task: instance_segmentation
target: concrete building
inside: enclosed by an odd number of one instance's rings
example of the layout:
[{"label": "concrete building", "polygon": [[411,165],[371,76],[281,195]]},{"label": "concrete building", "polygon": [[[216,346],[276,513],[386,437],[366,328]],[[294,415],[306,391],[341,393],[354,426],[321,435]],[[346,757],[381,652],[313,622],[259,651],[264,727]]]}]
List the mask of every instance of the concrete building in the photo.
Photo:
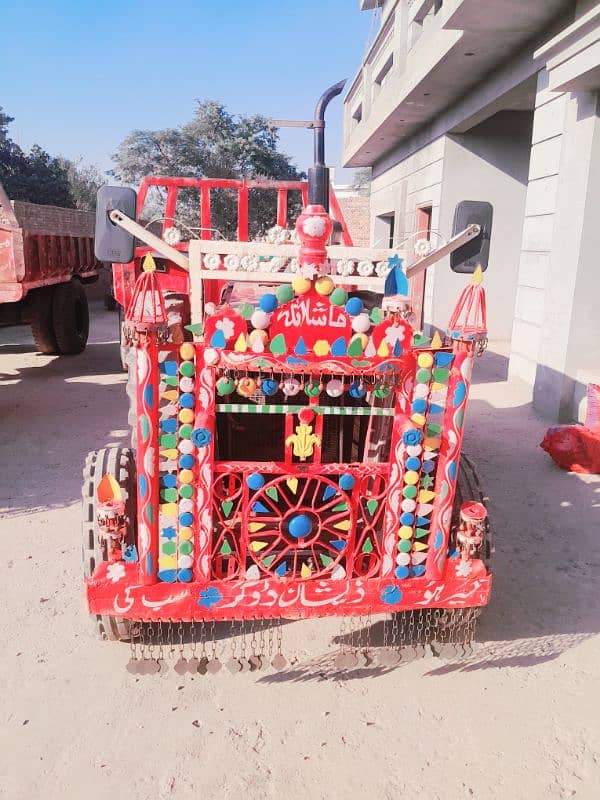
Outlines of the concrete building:
[{"label": "concrete building", "polygon": [[[529,383],[534,407],[551,420],[573,419],[588,381],[600,379],[600,223],[594,218],[600,202],[600,3],[587,0],[492,0],[361,0],[360,8],[379,15],[379,29],[346,96],[344,158],[346,167],[372,166],[371,243],[400,242],[410,233],[432,229],[449,238],[456,203],[462,200],[488,200],[495,207],[489,267],[485,279],[491,347],[507,355],[509,371]],[[411,288],[416,308],[422,308],[424,324],[444,329],[464,277],[450,272],[448,259],[427,271],[425,279]]]}]

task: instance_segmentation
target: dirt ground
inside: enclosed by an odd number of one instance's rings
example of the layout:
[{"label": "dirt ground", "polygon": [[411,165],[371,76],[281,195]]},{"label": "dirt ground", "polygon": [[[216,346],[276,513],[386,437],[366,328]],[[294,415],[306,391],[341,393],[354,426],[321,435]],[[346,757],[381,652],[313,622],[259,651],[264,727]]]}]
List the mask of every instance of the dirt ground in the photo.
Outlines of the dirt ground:
[{"label": "dirt ground", "polygon": [[0,583],[2,594],[0,677],[0,797],[12,800],[195,798],[408,798],[452,800],[460,798],[597,798],[600,781],[600,636],[600,480],[560,472],[538,446],[546,426],[531,412],[522,386],[506,382],[506,358],[489,352],[477,365],[465,447],[477,464],[489,497],[496,544],[493,600],[478,626],[479,648],[467,661],[443,662],[432,657],[391,670],[379,668],[346,675],[332,673],[325,664],[340,624],[331,620],[293,623],[284,627],[284,651],[299,660],[288,672],[232,675],[224,670],[216,676],[132,676],[125,670],[129,646],[93,639],[83,603],[81,562],[80,477],[86,451],[127,440],[124,377],[119,370],[115,314],[95,308],[90,346],[82,356],[60,359],[36,355],[27,329],[0,329]]}]

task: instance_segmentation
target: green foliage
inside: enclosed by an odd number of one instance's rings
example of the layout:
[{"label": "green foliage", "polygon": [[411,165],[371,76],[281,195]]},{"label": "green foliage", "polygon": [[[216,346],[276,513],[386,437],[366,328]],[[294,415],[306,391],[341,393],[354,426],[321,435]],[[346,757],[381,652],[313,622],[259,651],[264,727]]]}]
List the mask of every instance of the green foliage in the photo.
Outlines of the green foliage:
[{"label": "green foliage", "polygon": [[85,211],[94,211],[96,207],[96,197],[98,189],[107,182],[95,165],[84,164],[81,158],[73,161],[60,156],[57,160],[67,177],[74,208]]},{"label": "green foliage", "polygon": [[83,165],[81,161],[73,162],[61,157],[53,157],[35,143],[27,154],[8,136],[8,126],[14,119],[4,113],[0,106],[0,180],[8,196],[12,199],[86,210],[94,210],[96,191],[104,181],[95,167]]},{"label": "green foliage", "polygon": [[[204,178],[301,180],[304,176],[290,161],[289,157],[277,149],[278,133],[268,127],[267,119],[259,115],[245,116],[232,116],[222,104],[214,101],[198,102],[193,119],[177,128],[170,128],[158,131],[134,130],[122,142],[113,158],[116,165],[114,173],[117,178],[128,183],[137,183],[145,175]],[[224,190],[212,192],[211,205],[213,224],[225,238],[235,238],[237,224],[236,193]],[[250,236],[254,237],[261,234],[276,222],[276,195],[274,191],[261,191],[251,193],[249,219]],[[177,206],[176,219],[197,229],[199,224],[199,206],[197,194],[191,190],[183,194]],[[301,209],[300,198],[290,196],[289,225],[293,224]],[[153,207],[144,210],[144,217],[160,216],[160,200],[155,198]]]}]

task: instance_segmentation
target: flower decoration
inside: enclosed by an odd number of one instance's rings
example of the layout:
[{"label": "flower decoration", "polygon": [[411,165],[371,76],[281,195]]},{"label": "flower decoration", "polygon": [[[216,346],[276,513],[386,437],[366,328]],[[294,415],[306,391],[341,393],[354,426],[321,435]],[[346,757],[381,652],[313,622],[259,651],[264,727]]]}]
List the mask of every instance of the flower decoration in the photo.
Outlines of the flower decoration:
[{"label": "flower decoration", "polygon": [[208,253],[204,255],[203,263],[205,268],[211,270],[215,270],[220,268],[221,262],[221,257],[216,253]]},{"label": "flower decoration", "polygon": [[302,264],[299,269],[300,273],[306,278],[310,280],[314,279],[316,275],[317,275],[319,271],[317,265],[310,263],[312,264]]},{"label": "flower decoration", "polygon": [[289,272],[295,273],[299,272],[299,260],[297,257],[293,257],[289,262],[288,267]]},{"label": "flower decoration", "polygon": [[106,573],[109,580],[115,583],[121,580],[125,575],[125,568],[122,562],[113,562],[108,565]]},{"label": "flower decoration", "polygon": [[191,438],[194,444],[198,447],[204,447],[209,445],[211,441],[212,437],[210,431],[206,428],[202,427],[194,430],[192,434]]},{"label": "flower decoration", "polygon": [[270,243],[277,243],[281,234],[283,233],[285,229],[282,226],[276,225],[267,230],[266,236],[266,240]]},{"label": "flower decoration", "polygon": [[385,278],[389,273],[391,268],[388,261],[380,261],[376,263],[375,271],[377,276],[381,278]]},{"label": "flower decoration", "polygon": [[354,261],[347,259],[338,259],[336,270],[339,275],[346,276],[351,276],[354,272]]},{"label": "flower decoration", "polygon": [[460,559],[462,560],[458,560],[455,566],[455,573],[457,577],[467,577],[471,574],[472,570],[472,562],[464,560]]},{"label": "flower decoration", "polygon": [[224,259],[224,265],[227,270],[238,270],[240,266],[240,258],[235,254],[227,254]]},{"label": "flower decoration", "polygon": [[204,607],[209,610],[215,605],[217,605],[222,599],[222,595],[218,588],[213,586],[210,586],[205,589],[200,591],[198,602],[197,600],[198,605]]},{"label": "flower decoration", "polygon": [[413,428],[404,432],[402,439],[405,446],[412,446],[417,445],[421,443],[423,439],[423,432],[417,429]]},{"label": "flower decoration", "polygon": [[215,322],[215,327],[223,332],[224,337],[226,341],[230,340],[234,334],[235,330],[235,326],[233,320],[228,318],[224,318]]},{"label": "flower decoration", "polygon": [[254,254],[252,255],[246,255],[242,257],[240,261],[240,265],[241,269],[252,272],[253,271],[257,271],[259,267],[259,258]]},{"label": "flower decoration", "polygon": [[326,218],[315,216],[313,217],[309,217],[304,220],[302,228],[305,234],[312,237],[319,237],[324,235],[327,223]]},{"label": "flower decoration", "polygon": [[286,263],[286,259],[282,257],[278,256],[273,256],[268,263],[268,270],[272,272],[276,272],[284,268]]},{"label": "flower decoration", "polygon": [[424,257],[431,252],[431,243],[428,239],[421,238],[416,241],[414,245],[414,253],[420,257]]},{"label": "flower decoration", "polygon": [[406,335],[406,330],[403,326],[399,325],[393,325],[385,329],[385,339],[387,343],[393,347],[397,342],[402,342]]},{"label": "flower decoration", "polygon": [[164,231],[163,236],[163,240],[168,244],[172,246],[178,244],[181,240],[181,233],[179,229],[175,227],[169,227]]},{"label": "flower decoration", "polygon": [[374,267],[371,261],[368,260],[364,260],[359,262],[357,267],[357,271],[359,275],[364,277],[368,277],[372,275],[374,270]]}]

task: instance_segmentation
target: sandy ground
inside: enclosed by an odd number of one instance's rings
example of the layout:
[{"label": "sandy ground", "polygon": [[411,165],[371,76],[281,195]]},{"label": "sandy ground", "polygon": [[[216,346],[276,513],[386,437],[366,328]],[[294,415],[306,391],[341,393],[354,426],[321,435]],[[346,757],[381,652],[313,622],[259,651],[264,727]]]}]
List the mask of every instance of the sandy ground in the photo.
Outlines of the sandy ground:
[{"label": "sandy ground", "polygon": [[86,451],[127,440],[124,376],[119,372],[115,315],[96,308],[90,347],[80,357],[57,359],[35,354],[27,328],[0,330],[0,584],[2,591],[0,678],[0,797],[16,800],[68,798],[290,798],[511,798],[593,798],[600,784],[599,599],[600,479],[585,479],[559,471],[538,446],[545,426],[526,405],[523,387],[505,382],[506,359],[490,352],[477,366],[465,446],[477,463],[490,499],[496,545],[494,598],[478,628],[479,650],[467,661],[445,663],[431,657],[393,670],[377,669],[357,675],[331,675],[321,663],[340,627],[332,620],[285,625],[284,650],[297,653],[300,662],[288,673],[180,677],[171,670],[166,676],[135,677],[125,672],[129,646],[93,639],[83,605],[80,542],[80,474]]}]

